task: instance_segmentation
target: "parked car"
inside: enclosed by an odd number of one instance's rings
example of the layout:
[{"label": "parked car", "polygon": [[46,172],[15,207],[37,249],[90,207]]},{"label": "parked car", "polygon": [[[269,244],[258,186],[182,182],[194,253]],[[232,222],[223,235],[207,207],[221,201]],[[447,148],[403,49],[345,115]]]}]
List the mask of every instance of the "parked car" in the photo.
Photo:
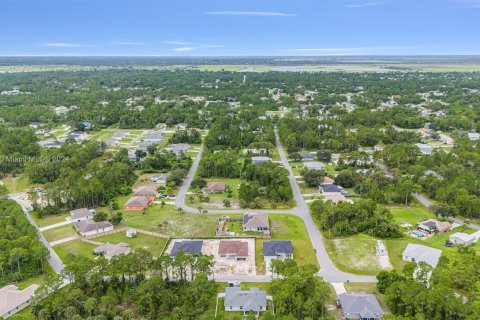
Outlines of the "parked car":
[{"label": "parked car", "polygon": [[454,245],[454,243],[452,241],[448,240],[445,242],[445,246],[448,247],[453,247]]}]

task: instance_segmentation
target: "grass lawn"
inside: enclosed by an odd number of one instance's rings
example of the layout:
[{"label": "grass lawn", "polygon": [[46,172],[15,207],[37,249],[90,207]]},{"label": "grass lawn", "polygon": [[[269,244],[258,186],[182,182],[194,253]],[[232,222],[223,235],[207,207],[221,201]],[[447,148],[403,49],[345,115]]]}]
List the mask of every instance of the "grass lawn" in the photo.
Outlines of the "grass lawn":
[{"label": "grass lawn", "polygon": [[378,291],[375,283],[345,283],[344,285],[348,293],[355,292],[363,292],[375,295],[384,311],[389,312],[385,299],[385,296],[379,292]]},{"label": "grass lawn", "polygon": [[66,238],[77,234],[75,229],[73,225],[69,224],[70,225],[67,225],[44,231],[43,234],[48,242],[50,242]]},{"label": "grass lawn", "polygon": [[39,227],[43,227],[62,222],[64,222],[66,218],[70,216],[70,214],[66,213],[67,214],[52,215],[42,216],[44,217],[40,218],[34,213],[32,213],[31,216],[37,224]]},{"label": "grass lawn", "polygon": [[24,174],[14,177],[6,177],[2,179],[4,186],[8,189],[10,193],[17,193],[21,192],[30,191],[33,187],[28,178],[25,174]]},{"label": "grass lawn", "polygon": [[17,313],[13,316],[12,315],[11,319],[16,319],[15,315],[16,316],[21,317],[22,320],[34,320],[36,319],[34,315],[32,313],[32,308],[30,307],[28,307],[24,309]]},{"label": "grass lawn", "polygon": [[[124,226],[157,232],[166,234],[172,237],[213,237],[216,227],[218,217],[213,215],[195,214],[184,212],[180,213],[174,206],[166,205],[163,207],[159,205],[153,205],[148,208],[145,214],[140,211],[128,211],[122,210],[123,216],[122,226]],[[120,199],[119,202],[122,208],[126,199]]]},{"label": "grass lawn", "polygon": [[[302,219],[293,215],[283,214],[270,214],[269,218],[272,231],[272,240],[291,240],[294,253],[294,259],[298,265],[303,265],[312,264],[318,267],[318,262],[304,223]],[[262,274],[266,273],[264,260],[262,252],[263,245],[261,244],[265,241],[269,241],[269,239],[256,239],[256,259],[257,273]]]},{"label": "grass lawn", "polygon": [[325,246],[330,257],[338,268],[343,271],[355,274],[375,275],[382,270],[378,264],[376,253],[376,239],[365,235],[358,235],[347,238],[329,239],[324,239]]},{"label": "grass lawn", "polygon": [[431,218],[435,218],[435,215],[426,208],[422,206],[414,206],[410,207],[404,206],[395,206],[393,207],[388,207],[393,216],[394,220],[396,224],[400,225],[404,223],[409,223],[415,226],[419,222],[423,220]]},{"label": "grass lawn", "polygon": [[124,232],[118,232],[107,236],[96,238],[95,241],[102,242],[109,242],[115,244],[121,242],[128,243],[132,249],[144,249],[150,252],[154,256],[160,256],[165,245],[168,239],[137,233],[137,237],[131,238],[127,237]]},{"label": "grass lawn", "polygon": [[81,239],[77,239],[72,241],[60,244],[54,247],[55,251],[61,259],[65,261],[66,258],[69,253],[76,255],[94,259],[95,257],[93,250],[96,246],[92,244],[86,243],[80,240]]}]

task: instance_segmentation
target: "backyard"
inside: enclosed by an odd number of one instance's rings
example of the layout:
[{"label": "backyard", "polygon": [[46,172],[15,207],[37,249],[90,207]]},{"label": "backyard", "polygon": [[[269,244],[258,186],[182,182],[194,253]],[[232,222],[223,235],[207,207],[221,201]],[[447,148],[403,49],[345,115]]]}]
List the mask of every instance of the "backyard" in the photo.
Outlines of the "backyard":
[{"label": "backyard", "polygon": [[96,238],[93,240],[104,243],[109,242],[113,244],[117,244],[121,242],[129,244],[130,248],[134,249],[143,249],[148,251],[154,256],[160,256],[167,241],[167,239],[139,233],[133,238],[130,238],[126,236],[125,232],[118,232],[113,234],[102,237]]}]

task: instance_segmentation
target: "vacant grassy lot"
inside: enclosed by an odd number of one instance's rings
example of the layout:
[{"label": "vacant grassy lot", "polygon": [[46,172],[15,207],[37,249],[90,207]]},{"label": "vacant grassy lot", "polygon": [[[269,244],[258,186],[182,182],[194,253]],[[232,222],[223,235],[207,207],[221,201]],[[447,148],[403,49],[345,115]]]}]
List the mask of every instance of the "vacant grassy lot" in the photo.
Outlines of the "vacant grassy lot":
[{"label": "vacant grassy lot", "polygon": [[[303,265],[312,264],[318,266],[318,262],[304,223],[303,220],[296,216],[285,214],[270,214],[269,217],[270,223],[272,230],[272,240],[291,240],[292,242],[294,254],[294,259],[298,265]],[[264,259],[262,251],[264,241],[269,241],[269,239],[256,239],[256,257],[257,273],[262,274],[266,273]]]},{"label": "vacant grassy lot", "polygon": [[59,240],[72,236],[76,235],[76,230],[75,230],[73,225],[69,224],[71,225],[67,225],[48,230],[44,231],[43,234],[48,242],[56,241]]},{"label": "vacant grassy lot", "polygon": [[331,239],[324,239],[327,251],[329,255],[339,269],[343,271],[355,274],[375,275],[382,270],[378,264],[376,252],[376,239],[365,235],[358,235],[347,238]]},{"label": "vacant grassy lot", "polygon": [[4,185],[9,191],[11,193],[17,193],[22,192],[29,191],[35,186],[31,184],[28,178],[25,174],[21,175],[15,177],[11,177],[13,176],[3,178],[2,181]]},{"label": "vacant grassy lot", "polygon": [[66,213],[67,214],[52,215],[42,216],[44,217],[40,218],[34,213],[32,213],[31,216],[37,224],[39,227],[43,227],[51,225],[62,222],[64,222],[66,218],[70,216],[70,214]]},{"label": "vacant grassy lot", "polygon": [[[123,220],[121,224],[124,226],[162,233],[172,237],[213,237],[216,227],[218,217],[212,215],[185,213],[187,212],[179,212],[174,206],[168,205],[163,206],[159,205],[153,205],[148,208],[145,214],[141,211],[122,211],[123,215]],[[119,201],[120,205],[123,206],[124,202]]]},{"label": "vacant grassy lot", "polygon": [[106,236],[94,239],[95,241],[107,243],[108,242],[115,244],[122,242],[127,243],[133,250],[138,249],[144,249],[150,252],[154,256],[160,256],[163,249],[167,240],[166,238],[161,238],[153,236],[137,233],[137,236],[133,238],[128,238],[123,231]]},{"label": "vacant grassy lot", "polygon": [[93,251],[96,247],[95,245],[84,242],[78,239],[72,241],[60,244],[54,247],[55,251],[64,262],[67,256],[70,252],[71,254],[85,257],[93,259],[95,258]]},{"label": "vacant grassy lot", "polygon": [[399,225],[405,223],[409,223],[415,226],[419,222],[423,220],[431,218],[435,218],[435,215],[426,208],[422,206],[415,206],[411,207],[403,206],[397,206],[393,207],[388,208],[392,214],[394,218],[395,223]]}]

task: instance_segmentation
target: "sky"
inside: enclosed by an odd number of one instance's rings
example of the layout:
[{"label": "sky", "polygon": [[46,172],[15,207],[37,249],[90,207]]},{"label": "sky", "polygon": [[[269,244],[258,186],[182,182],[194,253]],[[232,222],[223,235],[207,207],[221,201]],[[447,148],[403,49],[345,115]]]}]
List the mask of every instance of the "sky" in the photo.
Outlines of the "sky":
[{"label": "sky", "polygon": [[0,56],[187,56],[307,56],[390,55],[480,55],[480,0],[133,0],[0,0]]}]

